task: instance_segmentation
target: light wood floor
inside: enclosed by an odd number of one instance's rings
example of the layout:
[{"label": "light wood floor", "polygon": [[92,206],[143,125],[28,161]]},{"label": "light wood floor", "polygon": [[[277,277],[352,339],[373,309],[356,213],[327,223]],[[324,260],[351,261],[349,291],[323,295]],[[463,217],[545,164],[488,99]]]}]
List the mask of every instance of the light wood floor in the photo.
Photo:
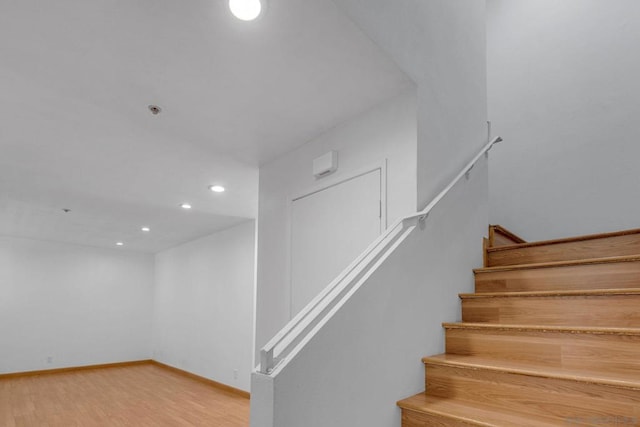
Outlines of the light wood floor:
[{"label": "light wood floor", "polygon": [[151,364],[0,379],[0,427],[24,427],[161,426],[171,427],[188,426],[245,427],[249,425],[249,400],[245,398]]}]

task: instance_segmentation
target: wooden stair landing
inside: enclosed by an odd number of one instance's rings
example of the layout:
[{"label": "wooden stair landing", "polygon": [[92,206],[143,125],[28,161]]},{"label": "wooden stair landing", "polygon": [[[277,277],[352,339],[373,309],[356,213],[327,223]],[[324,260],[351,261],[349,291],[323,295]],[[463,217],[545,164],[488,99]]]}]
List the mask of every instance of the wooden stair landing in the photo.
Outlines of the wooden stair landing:
[{"label": "wooden stair landing", "polygon": [[487,267],[475,270],[476,294],[460,294],[463,321],[459,323],[444,323],[446,354],[425,357],[425,391],[400,402],[403,427],[452,426],[558,426],[566,425],[597,426],[640,425],[640,229],[540,242],[513,242],[518,237],[498,226],[491,226],[484,247]]}]

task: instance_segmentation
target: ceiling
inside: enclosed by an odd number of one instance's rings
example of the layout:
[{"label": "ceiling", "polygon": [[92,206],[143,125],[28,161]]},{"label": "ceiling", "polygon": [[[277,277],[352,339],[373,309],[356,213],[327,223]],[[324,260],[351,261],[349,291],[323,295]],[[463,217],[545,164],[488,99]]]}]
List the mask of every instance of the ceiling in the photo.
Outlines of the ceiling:
[{"label": "ceiling", "polygon": [[[224,0],[61,0],[54,2],[38,0],[3,0],[0,4],[0,234],[112,248],[117,240],[126,242],[123,250],[156,252],[256,217],[259,166],[305,143],[334,126],[404,91],[412,82],[329,0],[270,0],[265,15],[255,22],[242,22],[232,17]],[[209,192],[206,186],[221,182],[228,190],[220,195]],[[162,106],[162,113],[153,116],[146,107],[151,104]],[[183,201],[194,206],[189,212],[178,208]],[[152,228],[150,234],[139,231],[145,225]]]}]

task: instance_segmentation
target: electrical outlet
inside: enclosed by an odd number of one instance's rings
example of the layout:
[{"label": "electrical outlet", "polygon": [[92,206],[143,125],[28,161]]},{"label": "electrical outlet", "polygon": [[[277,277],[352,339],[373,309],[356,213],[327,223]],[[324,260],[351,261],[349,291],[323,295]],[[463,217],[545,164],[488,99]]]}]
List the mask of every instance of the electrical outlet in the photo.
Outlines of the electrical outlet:
[{"label": "electrical outlet", "polygon": [[238,379],[238,370],[236,369],[234,369],[233,374],[234,379]]},{"label": "electrical outlet", "polygon": [[48,356],[46,359],[47,363],[50,364],[53,362],[53,358],[52,356]]}]

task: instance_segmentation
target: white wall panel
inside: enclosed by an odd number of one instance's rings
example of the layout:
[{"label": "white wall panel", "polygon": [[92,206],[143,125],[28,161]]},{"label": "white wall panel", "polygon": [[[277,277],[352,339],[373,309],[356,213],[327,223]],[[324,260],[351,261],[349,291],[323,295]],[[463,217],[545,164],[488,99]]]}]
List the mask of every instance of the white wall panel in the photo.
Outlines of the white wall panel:
[{"label": "white wall panel", "polygon": [[[297,196],[327,180],[333,180],[340,176],[352,176],[356,172],[387,160],[387,216],[389,225],[400,217],[416,211],[416,102],[414,92],[400,96],[333,129],[277,160],[262,166],[260,170],[258,242],[257,338],[256,345],[258,350],[289,321],[290,303],[290,201]],[[312,170],[313,159],[331,150],[338,151],[338,171],[318,181],[313,177]]]},{"label": "white wall panel", "polygon": [[151,322],[153,295],[153,256],[124,250],[114,250],[10,237],[0,237],[0,374],[147,359],[151,358]]},{"label": "white wall panel", "polygon": [[424,390],[424,365],[420,362],[423,356],[444,352],[444,333],[440,323],[461,320],[461,310],[458,293],[473,291],[473,268],[482,266],[482,238],[486,231],[488,215],[488,183],[487,162],[483,157],[474,168],[468,181],[463,178],[430,214],[423,228],[417,227],[368,279],[357,289],[353,295],[288,363],[275,378],[254,373],[251,427],[300,427],[353,426],[386,427],[400,425],[400,411],[396,406],[396,401]]},{"label": "white wall panel", "polygon": [[156,254],[155,278],[156,284],[153,323],[153,358],[161,362],[246,391],[250,389],[250,373],[253,367],[253,321],[255,229],[254,221],[248,221],[242,224]]},{"label": "white wall panel", "polygon": [[530,241],[640,227],[640,188],[638,176],[638,159],[640,155],[640,79],[640,57],[637,52],[640,41],[640,2],[633,0],[602,1],[598,0],[487,0],[489,114],[495,134],[503,135],[505,142],[496,148],[490,174],[491,222],[503,225]]}]

